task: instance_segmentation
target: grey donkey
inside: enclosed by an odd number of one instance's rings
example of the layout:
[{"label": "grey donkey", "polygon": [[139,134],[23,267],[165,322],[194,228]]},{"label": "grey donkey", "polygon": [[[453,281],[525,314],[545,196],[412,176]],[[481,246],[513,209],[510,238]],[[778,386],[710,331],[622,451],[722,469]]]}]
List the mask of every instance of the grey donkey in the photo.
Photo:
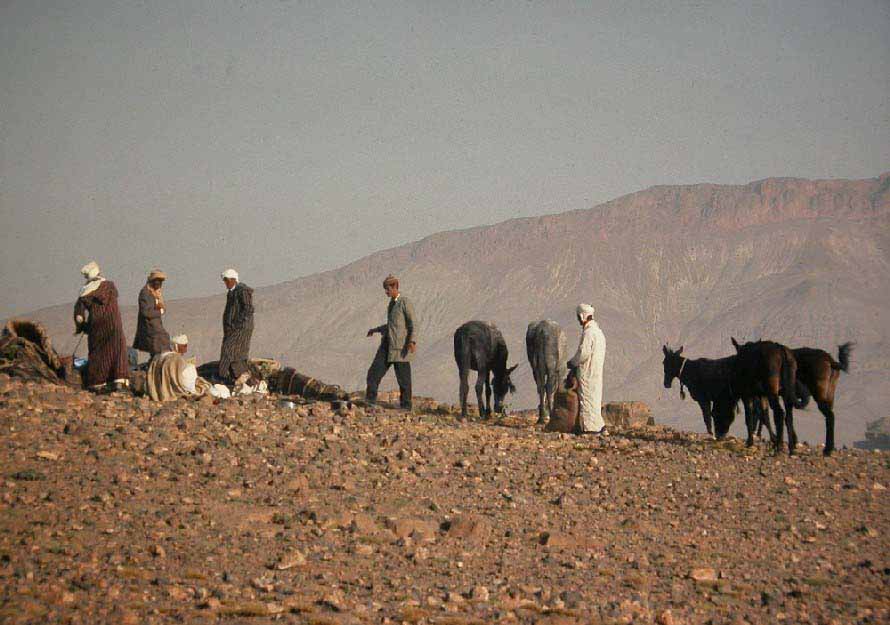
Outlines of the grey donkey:
[{"label": "grey donkey", "polygon": [[565,333],[556,321],[548,320],[541,320],[529,323],[526,334],[526,345],[528,358],[536,384],[539,399],[538,412],[538,424],[546,423],[553,410],[554,395],[559,385],[566,376],[567,344]]}]

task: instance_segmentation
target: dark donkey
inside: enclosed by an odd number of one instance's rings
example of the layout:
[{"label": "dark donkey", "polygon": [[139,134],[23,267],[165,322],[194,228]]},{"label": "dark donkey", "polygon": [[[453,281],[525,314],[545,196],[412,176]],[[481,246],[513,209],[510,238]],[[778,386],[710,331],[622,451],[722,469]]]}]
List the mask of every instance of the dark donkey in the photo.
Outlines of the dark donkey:
[{"label": "dark donkey", "polygon": [[[508,392],[515,393],[515,388],[509,376],[518,365],[507,368],[508,349],[501,333],[494,324],[481,321],[469,321],[458,328],[454,334],[454,350],[455,360],[459,370],[461,413],[462,418],[467,418],[467,397],[469,389],[468,379],[470,370],[478,371],[478,375],[475,387],[480,416],[484,418],[490,417],[492,413],[491,399],[492,385],[494,389],[494,410],[498,413],[502,412],[503,400]],[[483,388],[484,386],[487,405],[483,403]],[[491,373],[493,380],[489,379]]]},{"label": "dark donkey", "polygon": [[775,424],[775,451],[780,452],[783,442],[783,425],[787,427],[789,454],[793,454],[797,443],[797,438],[793,423],[793,412],[796,402],[797,362],[793,353],[787,346],[771,341],[760,341],[739,345],[733,337],[732,342],[737,351],[733,366],[732,391],[734,396],[742,399],[745,403],[746,423],[748,431],[748,445],[752,444],[754,430],[757,426],[751,404],[760,397],[766,397],[772,410]]},{"label": "dark donkey", "polygon": [[[712,420],[715,408],[719,405],[734,411],[736,401],[732,396],[730,385],[733,374],[733,363],[737,357],[731,356],[715,360],[706,358],[690,359],[682,356],[683,346],[675,351],[663,345],[664,388],[671,388],[673,379],[677,378],[680,382],[681,396],[685,396],[682,387],[688,388],[691,396],[700,406],[706,429],[709,434],[713,434]],[[718,438],[723,438],[727,432],[718,433]]]},{"label": "dark donkey", "polygon": [[[792,350],[797,363],[797,377],[796,392],[798,400],[794,407],[801,408],[806,405],[810,396],[815,400],[820,411],[825,419],[825,443],[823,454],[829,456],[835,449],[834,439],[835,417],[833,409],[836,390],[841,371],[848,372],[851,353],[855,343],[848,342],[838,346],[838,361],[834,360],[828,352],[817,348],[803,347]],[[733,343],[739,351],[738,345],[733,339]]]}]

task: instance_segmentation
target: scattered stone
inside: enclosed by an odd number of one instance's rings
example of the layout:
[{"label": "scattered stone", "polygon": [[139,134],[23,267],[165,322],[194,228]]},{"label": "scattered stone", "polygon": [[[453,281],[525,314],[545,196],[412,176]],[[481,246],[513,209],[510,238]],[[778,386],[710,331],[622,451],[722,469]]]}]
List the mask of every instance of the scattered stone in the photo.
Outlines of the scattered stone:
[{"label": "scattered stone", "polygon": [[714,568],[694,568],[688,573],[688,577],[693,580],[699,582],[710,582],[717,581],[718,578],[717,573]]}]

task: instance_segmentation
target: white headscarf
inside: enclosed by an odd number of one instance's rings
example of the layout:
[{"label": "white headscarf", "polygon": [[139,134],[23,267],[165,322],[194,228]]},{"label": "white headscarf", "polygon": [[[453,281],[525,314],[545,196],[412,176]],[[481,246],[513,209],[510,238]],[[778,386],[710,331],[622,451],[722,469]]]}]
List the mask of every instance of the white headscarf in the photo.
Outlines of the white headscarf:
[{"label": "white headscarf", "polygon": [[239,276],[236,270],[232,268],[228,268],[221,274],[221,278],[226,278],[233,279],[237,281],[239,280]]},{"label": "white headscarf", "polygon": [[96,290],[104,280],[100,274],[100,268],[95,261],[91,261],[83,266],[80,271],[86,282],[80,291],[79,296],[82,297]]},{"label": "white headscarf", "polygon": [[576,314],[579,320],[583,321],[590,317],[594,315],[595,311],[594,307],[588,304],[582,303],[577,306],[576,310]]},{"label": "white headscarf", "polygon": [[171,342],[175,345],[188,345],[188,338],[186,334],[181,334],[175,336],[171,338]]},{"label": "white headscarf", "polygon": [[100,274],[100,268],[95,261],[91,261],[83,266],[80,271],[86,280],[89,281],[96,279]]}]

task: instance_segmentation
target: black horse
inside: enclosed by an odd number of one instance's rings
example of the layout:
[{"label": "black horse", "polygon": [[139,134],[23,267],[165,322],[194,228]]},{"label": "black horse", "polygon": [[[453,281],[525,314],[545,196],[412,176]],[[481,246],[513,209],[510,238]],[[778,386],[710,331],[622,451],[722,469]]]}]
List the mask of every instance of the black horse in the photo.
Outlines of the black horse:
[{"label": "black horse", "polygon": [[[507,367],[508,350],[502,334],[494,324],[481,321],[469,321],[458,328],[454,334],[454,353],[459,372],[460,388],[461,418],[467,418],[467,403],[469,370],[478,371],[477,381],[475,386],[480,416],[487,419],[492,413],[491,398],[493,385],[494,389],[494,409],[497,414],[503,412],[503,400],[508,392],[515,393],[515,388],[509,376],[519,366]],[[483,387],[484,387],[487,404],[483,403]]]},{"label": "black horse", "polygon": [[[841,371],[848,372],[851,352],[855,344],[848,342],[838,346],[838,359],[834,360],[828,352],[817,348],[803,347],[792,350],[797,366],[797,371],[795,391],[796,397],[795,408],[805,408],[811,396],[815,400],[820,411],[824,416],[826,433],[823,454],[829,456],[835,449],[834,438],[835,416],[833,409],[836,389]],[[733,342],[738,352],[741,348],[733,338]]]},{"label": "black horse", "polygon": [[789,454],[793,454],[797,443],[797,438],[793,423],[793,411],[798,402],[796,391],[797,381],[797,361],[791,349],[781,344],[771,341],[759,341],[742,345],[732,338],[737,354],[733,363],[732,394],[745,402],[746,422],[748,433],[748,445],[753,444],[753,434],[757,425],[751,403],[762,397],[766,398],[773,413],[776,436],[774,441],[776,453],[780,452],[783,442],[783,426],[787,427]]},{"label": "black horse", "polygon": [[[689,359],[682,356],[683,346],[675,351],[664,345],[663,349],[664,387],[670,389],[674,378],[679,379],[682,397],[684,386],[689,389],[692,399],[699,404],[708,434],[714,434],[712,423],[715,408],[720,406],[722,410],[734,410],[738,399],[734,400],[730,389],[735,356],[718,359]],[[717,437],[722,438],[726,435],[725,431]]]}]

